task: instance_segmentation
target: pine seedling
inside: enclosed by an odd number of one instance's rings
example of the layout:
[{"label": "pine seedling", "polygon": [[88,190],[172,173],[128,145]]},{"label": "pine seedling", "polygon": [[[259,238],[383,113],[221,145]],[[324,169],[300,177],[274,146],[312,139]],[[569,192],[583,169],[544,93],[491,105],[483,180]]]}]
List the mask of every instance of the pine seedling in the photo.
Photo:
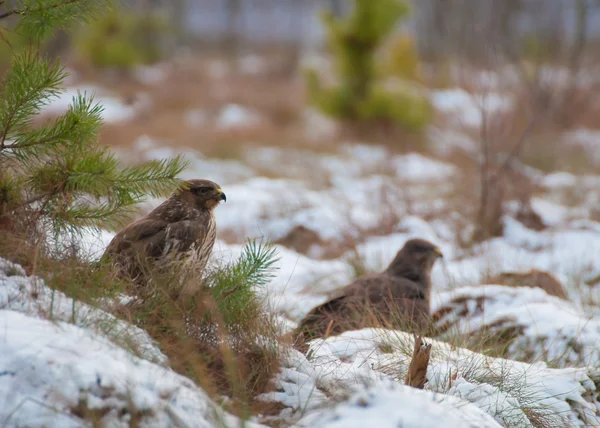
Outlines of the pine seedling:
[{"label": "pine seedling", "polygon": [[132,214],[138,204],[149,194],[156,197],[167,194],[179,183],[177,176],[187,165],[182,157],[149,162],[121,169],[117,160],[108,150],[97,143],[102,121],[102,107],[88,94],[79,94],[74,97],[66,112],[57,118],[38,125],[40,113],[56,98],[64,94],[64,81],[68,74],[58,61],[42,56],[39,46],[59,29],[87,21],[108,8],[111,2],[107,0],[21,0],[16,2],[2,2],[0,19],[12,25],[11,30],[28,40],[28,45],[13,52],[11,69],[5,74],[0,90],[0,224],[31,233],[37,238],[51,236],[57,238],[67,232],[75,235],[83,228],[114,227]]}]

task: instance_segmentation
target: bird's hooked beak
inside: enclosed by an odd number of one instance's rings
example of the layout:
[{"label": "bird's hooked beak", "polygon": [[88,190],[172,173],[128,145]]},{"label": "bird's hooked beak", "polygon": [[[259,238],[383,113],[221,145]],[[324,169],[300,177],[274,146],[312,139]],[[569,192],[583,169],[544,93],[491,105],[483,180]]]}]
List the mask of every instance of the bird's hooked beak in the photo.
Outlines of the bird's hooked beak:
[{"label": "bird's hooked beak", "polygon": [[439,248],[437,247],[436,246],[433,250],[434,254],[436,254],[437,258],[443,258],[443,254]]},{"label": "bird's hooked beak", "polygon": [[226,202],[226,196],[224,192],[219,188],[217,191],[217,195],[219,196],[220,200],[224,200],[222,201]]}]

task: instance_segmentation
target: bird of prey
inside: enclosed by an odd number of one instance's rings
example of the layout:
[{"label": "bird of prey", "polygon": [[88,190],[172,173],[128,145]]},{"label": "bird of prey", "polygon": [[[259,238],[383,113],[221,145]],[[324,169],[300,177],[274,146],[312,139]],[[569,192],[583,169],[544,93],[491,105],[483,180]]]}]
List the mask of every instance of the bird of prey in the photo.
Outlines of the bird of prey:
[{"label": "bird of prey", "polygon": [[167,200],[144,217],[130,224],[116,234],[106,249],[103,258],[110,258],[121,273],[131,278],[136,282],[143,281],[144,273],[159,262],[181,257],[192,261],[198,273],[204,269],[211,253],[216,239],[216,226],[214,210],[221,201],[226,201],[226,196],[218,184],[208,180],[192,179],[183,182]]},{"label": "bird of prey", "polygon": [[385,271],[381,273],[364,275],[338,291],[332,299],[311,310],[301,322],[294,333],[296,345],[302,346],[305,342],[317,337],[325,337],[339,334],[345,331],[369,327],[386,327],[402,329],[424,328],[429,320],[430,308],[431,271],[435,262],[442,254],[438,247],[423,239],[411,239],[401,248]]}]

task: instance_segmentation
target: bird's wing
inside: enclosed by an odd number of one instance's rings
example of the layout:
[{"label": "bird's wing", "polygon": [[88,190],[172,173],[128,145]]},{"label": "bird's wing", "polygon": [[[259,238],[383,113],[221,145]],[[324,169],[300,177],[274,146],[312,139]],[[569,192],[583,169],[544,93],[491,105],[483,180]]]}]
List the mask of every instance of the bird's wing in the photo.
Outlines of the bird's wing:
[{"label": "bird's wing", "polygon": [[165,230],[169,223],[159,219],[145,218],[133,223],[122,230],[114,237],[105,250],[105,255],[112,255],[121,253],[129,250],[138,245],[137,244],[146,240]]},{"label": "bird's wing", "polygon": [[403,278],[397,278],[393,277],[395,278],[391,278],[389,287],[391,294],[393,298],[402,298],[418,300],[423,300],[427,298],[425,293],[426,287],[416,282],[409,279]]},{"label": "bird's wing", "polygon": [[314,308],[305,316],[296,329],[294,335],[297,337],[302,337],[303,341],[309,340],[316,337],[324,336],[327,332],[329,328],[329,324],[341,315],[343,316],[346,309],[346,304],[347,296],[341,296],[330,300]]}]

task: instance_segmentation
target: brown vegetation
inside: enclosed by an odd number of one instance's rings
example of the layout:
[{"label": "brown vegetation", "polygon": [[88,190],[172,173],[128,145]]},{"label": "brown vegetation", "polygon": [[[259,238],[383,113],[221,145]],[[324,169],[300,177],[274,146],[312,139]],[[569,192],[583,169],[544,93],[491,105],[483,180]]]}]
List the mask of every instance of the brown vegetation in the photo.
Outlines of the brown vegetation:
[{"label": "brown vegetation", "polygon": [[427,368],[429,364],[429,360],[431,351],[431,344],[424,343],[420,336],[414,335],[414,349],[411,361],[408,370],[405,382],[408,385],[422,390],[427,380]]},{"label": "brown vegetation", "polygon": [[547,294],[558,297],[565,300],[568,300],[568,295],[562,284],[554,276],[549,273],[535,269],[533,269],[528,272],[503,272],[497,275],[492,276],[485,279],[483,283],[505,285],[515,287],[526,287],[539,288],[545,291]]}]

